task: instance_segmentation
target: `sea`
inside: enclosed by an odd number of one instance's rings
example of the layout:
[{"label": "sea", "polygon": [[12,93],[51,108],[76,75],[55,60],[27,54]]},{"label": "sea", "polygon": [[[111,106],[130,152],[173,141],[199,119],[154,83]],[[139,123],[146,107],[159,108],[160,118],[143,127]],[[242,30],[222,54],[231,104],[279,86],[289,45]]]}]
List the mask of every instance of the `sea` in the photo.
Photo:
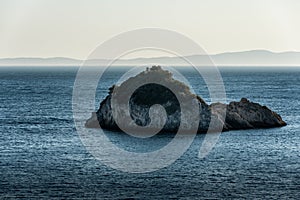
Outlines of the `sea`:
[{"label": "sea", "polygon": [[[199,134],[185,153],[173,163],[156,171],[141,173],[130,173],[111,168],[97,159],[90,153],[82,142],[74,123],[72,107],[72,95],[78,67],[37,67],[21,66],[19,67],[0,67],[0,199],[13,198],[36,199],[300,199],[300,67],[223,67],[219,68],[225,88],[226,94],[225,102],[238,101],[243,97],[266,106],[281,115],[287,126],[279,128],[230,131],[221,134],[215,146],[207,156],[200,159],[198,155],[200,147],[206,134]],[[169,134],[164,134],[139,145],[139,141],[124,133],[109,131],[104,132],[115,143],[126,150],[138,152],[152,151],[156,145],[166,144],[173,137]],[[94,111],[98,109],[100,103],[108,93],[108,88],[117,82],[131,68],[125,67],[113,67],[105,71],[99,82],[95,96],[96,101]],[[211,103],[209,92],[203,79],[194,69],[186,67],[177,67],[176,71],[183,76],[195,93],[201,96],[206,102]]]}]

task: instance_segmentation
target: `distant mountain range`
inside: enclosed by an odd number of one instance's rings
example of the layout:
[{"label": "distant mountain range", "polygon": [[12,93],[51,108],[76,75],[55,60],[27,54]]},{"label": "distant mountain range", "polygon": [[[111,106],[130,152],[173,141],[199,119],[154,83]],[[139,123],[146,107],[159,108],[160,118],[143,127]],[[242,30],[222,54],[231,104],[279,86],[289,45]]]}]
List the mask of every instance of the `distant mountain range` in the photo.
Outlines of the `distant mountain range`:
[{"label": "distant mountain range", "polygon": [[[264,50],[251,50],[253,51],[232,52],[210,55],[212,61],[218,66],[300,66],[300,52],[288,52],[276,53]],[[83,62],[82,60],[60,57],[55,57],[51,58],[6,58],[0,59],[0,66],[80,66]],[[182,66],[187,65],[187,62],[183,59],[179,57],[154,57],[152,58],[146,58],[124,59],[119,60],[113,64],[116,65],[128,65],[132,66],[139,65],[155,64],[168,65],[173,65]],[[203,55],[191,55],[189,56],[185,56],[186,59],[198,65],[207,65],[208,61],[207,56]],[[90,65],[98,65],[100,66],[112,60],[104,59],[98,59],[96,60],[89,60],[88,63]]]}]

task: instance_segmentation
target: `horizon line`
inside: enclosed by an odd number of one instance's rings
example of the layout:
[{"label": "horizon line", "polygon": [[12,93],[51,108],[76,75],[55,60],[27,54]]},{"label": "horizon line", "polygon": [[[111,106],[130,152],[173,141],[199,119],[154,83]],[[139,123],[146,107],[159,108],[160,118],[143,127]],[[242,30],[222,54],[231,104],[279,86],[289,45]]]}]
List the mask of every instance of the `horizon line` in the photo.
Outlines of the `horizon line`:
[{"label": "horizon line", "polygon": [[[183,57],[198,56],[215,56],[227,54],[243,53],[258,52],[263,52],[275,54],[295,53],[300,53],[300,51],[281,51],[277,52],[269,50],[261,49],[253,49],[255,50],[236,51],[231,51],[213,54],[192,54],[183,56]],[[0,57],[0,60],[9,59],[52,59],[70,59],[78,61],[83,61],[87,59],[74,58],[72,57],[59,56],[41,57],[27,56],[29,57],[23,56],[19,56],[21,57]],[[137,57],[133,58],[121,59],[119,60],[126,60],[143,59],[162,58],[176,58],[180,56],[155,56],[153,57]],[[96,59],[89,59],[92,60],[113,60],[110,58],[98,58]]]}]

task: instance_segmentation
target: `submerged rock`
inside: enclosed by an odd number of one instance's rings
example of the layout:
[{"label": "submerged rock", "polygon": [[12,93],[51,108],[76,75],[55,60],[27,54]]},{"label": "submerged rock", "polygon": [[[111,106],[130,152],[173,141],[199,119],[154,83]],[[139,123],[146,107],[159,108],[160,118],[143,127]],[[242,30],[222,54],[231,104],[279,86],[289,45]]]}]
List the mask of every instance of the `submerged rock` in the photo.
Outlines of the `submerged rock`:
[{"label": "submerged rock", "polygon": [[[135,76],[128,79],[119,86],[112,86],[109,90],[108,96],[100,103],[100,107],[96,113],[92,113],[92,117],[86,121],[85,126],[89,128],[102,128],[112,130],[120,130],[113,116],[121,116],[126,115],[126,105],[129,110],[131,120],[138,126],[146,126],[150,124],[151,120],[149,112],[150,107],[157,104],[163,106],[166,112],[166,120],[160,119],[161,116],[153,114],[156,118],[152,124],[157,122],[157,127],[163,127],[161,131],[168,132],[176,132],[182,123],[187,131],[195,121],[195,116],[185,116],[184,121],[181,118],[181,104],[191,104],[190,98],[195,104],[195,108],[199,109],[199,115],[196,121],[198,128],[198,132],[207,132],[209,126],[214,130],[214,124],[209,124],[213,118],[216,123],[215,130],[219,124],[223,124],[223,131],[231,130],[261,128],[267,128],[285,126],[286,124],[279,115],[265,106],[261,106],[260,104],[251,102],[244,97],[238,102],[230,102],[229,104],[215,103],[209,105],[200,97],[192,93],[187,85],[177,80],[173,79],[172,74],[158,66],[154,66]],[[122,99],[126,99],[127,89],[135,85],[143,85],[135,90],[128,101],[122,101]],[[117,111],[112,111],[112,97],[115,93],[119,100],[117,100],[114,105],[117,105]],[[143,84],[143,82],[147,82],[151,77],[156,79],[160,84],[153,83]],[[172,85],[172,88],[176,88],[177,94],[175,94],[168,88],[163,85]],[[126,121],[122,126],[131,127],[135,127],[132,123]],[[179,97],[184,102],[179,102],[177,97]],[[193,113],[191,109],[187,112]],[[226,118],[222,116],[226,113]]]}]

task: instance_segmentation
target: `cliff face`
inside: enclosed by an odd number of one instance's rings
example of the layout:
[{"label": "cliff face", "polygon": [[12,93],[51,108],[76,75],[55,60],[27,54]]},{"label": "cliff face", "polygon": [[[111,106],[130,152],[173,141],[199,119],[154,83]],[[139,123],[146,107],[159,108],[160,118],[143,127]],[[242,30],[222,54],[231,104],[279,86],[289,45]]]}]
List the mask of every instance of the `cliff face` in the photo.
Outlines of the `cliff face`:
[{"label": "cliff face", "polygon": [[[101,102],[100,107],[85,124],[87,128],[98,128],[100,124],[103,129],[120,130],[113,116],[121,117],[126,114],[124,110],[129,107],[131,123],[126,121],[122,126],[126,126],[127,128],[134,127],[133,123],[139,126],[146,126],[150,124],[159,127],[163,127],[161,131],[170,132],[176,132],[181,124],[188,131],[191,124],[196,122],[198,127],[198,132],[206,132],[210,126],[214,129],[214,124],[209,125],[213,117],[217,125],[223,123],[223,131],[230,130],[278,127],[286,125],[279,115],[266,107],[250,101],[243,97],[239,102],[232,102],[227,105],[220,103],[215,103],[208,105],[202,98],[191,93],[189,88],[184,84],[172,78],[172,74],[156,66],[141,73],[134,77],[128,79],[119,86],[110,87],[108,96]],[[164,107],[166,114],[166,120],[161,119],[158,113],[151,123],[149,111],[152,105],[160,105]],[[188,109],[198,109],[197,112],[199,115],[196,120],[195,116],[186,116],[181,118],[181,105],[193,104],[195,102],[195,107],[187,106]],[[128,88],[133,87],[135,84],[142,85],[133,92],[128,101],[124,100],[128,94]],[[147,81],[149,78],[156,79],[155,83],[141,84]],[[115,110],[112,109],[112,96],[117,94],[114,102]],[[174,95],[173,91],[163,85],[169,85],[178,92]],[[223,121],[222,113],[226,113],[225,121]],[[193,110],[187,110],[186,113],[194,113]],[[178,101],[178,96],[181,101]]]}]

